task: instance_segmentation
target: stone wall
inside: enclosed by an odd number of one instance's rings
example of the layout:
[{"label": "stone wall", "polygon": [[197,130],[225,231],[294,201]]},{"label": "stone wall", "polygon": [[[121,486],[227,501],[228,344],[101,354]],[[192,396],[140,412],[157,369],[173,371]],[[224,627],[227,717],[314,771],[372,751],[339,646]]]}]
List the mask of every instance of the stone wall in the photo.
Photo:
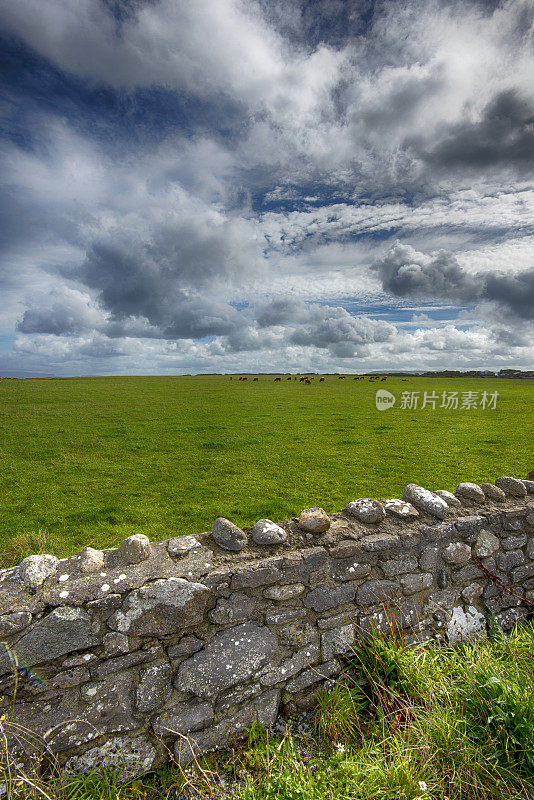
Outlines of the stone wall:
[{"label": "stone wall", "polygon": [[196,755],[222,746],[257,720],[267,726],[274,721],[281,703],[289,711],[310,706],[322,681],[339,673],[342,657],[372,630],[402,632],[405,642],[436,636],[450,642],[485,631],[489,615],[506,630],[529,614],[534,598],[534,482],[505,477],[491,484],[460,483],[455,493],[429,491],[410,483],[400,500],[355,499],[339,514],[311,508],[278,525],[266,519],[243,531],[224,518],[215,521],[212,532],[151,544],[143,534],[129,537],[116,549],[99,551],[87,548],[79,555],[60,560],[50,555],[29,556],[17,567],[0,572],[0,636],[5,643],[0,656],[0,713],[6,714],[11,747],[19,763],[45,763],[53,756],[65,771],[86,771],[101,765],[117,766],[126,774],[141,773],[173,756],[184,765]]}]

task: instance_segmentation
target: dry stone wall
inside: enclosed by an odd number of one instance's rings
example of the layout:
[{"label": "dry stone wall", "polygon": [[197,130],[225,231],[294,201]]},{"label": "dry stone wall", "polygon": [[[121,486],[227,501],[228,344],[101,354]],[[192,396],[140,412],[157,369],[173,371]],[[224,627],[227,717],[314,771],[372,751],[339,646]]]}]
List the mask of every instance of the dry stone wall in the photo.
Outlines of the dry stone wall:
[{"label": "dry stone wall", "polygon": [[350,501],[344,511],[328,515],[321,509],[308,509],[279,525],[263,519],[244,531],[220,517],[210,532],[151,544],[144,535],[132,535],[117,548],[99,552],[89,547],[79,555],[59,560],[50,555],[29,556],[19,566],[0,572],[0,712],[7,715],[11,750],[21,764],[47,765],[53,757],[65,772],[89,771],[101,765],[117,767],[124,775],[139,774],[173,757],[185,765],[195,756],[224,745],[256,721],[267,726],[274,722],[281,704],[289,710],[310,707],[322,682],[340,672],[342,660],[356,643],[373,631],[401,632],[407,642],[436,636],[450,642],[485,631],[489,617],[506,630],[529,615],[534,601],[534,481],[503,477],[490,484],[461,483],[454,494],[409,484],[400,499]]}]

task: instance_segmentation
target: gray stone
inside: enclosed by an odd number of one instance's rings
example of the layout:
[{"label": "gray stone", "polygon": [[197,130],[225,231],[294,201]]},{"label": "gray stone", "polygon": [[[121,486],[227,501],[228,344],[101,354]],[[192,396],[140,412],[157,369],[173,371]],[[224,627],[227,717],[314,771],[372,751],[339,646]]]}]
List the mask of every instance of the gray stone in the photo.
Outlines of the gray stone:
[{"label": "gray stone", "polygon": [[289,621],[302,618],[306,616],[306,611],[300,607],[296,609],[287,609],[277,612],[269,612],[265,614],[265,621],[267,625],[278,625],[283,624]]},{"label": "gray stone", "polygon": [[440,558],[440,550],[436,547],[431,547],[425,550],[424,550],[419,559],[419,563],[421,568],[425,570],[430,570],[435,569],[439,562]]},{"label": "gray stone", "polygon": [[371,568],[369,564],[361,564],[355,561],[353,558],[335,560],[332,567],[332,572],[333,576],[336,580],[343,581],[360,579],[368,576],[371,572]]},{"label": "gray stone", "polygon": [[310,508],[302,511],[299,517],[298,524],[301,529],[316,534],[322,533],[328,530],[330,526],[330,520],[323,508]]},{"label": "gray stone", "polygon": [[308,592],[303,601],[305,606],[319,613],[335,607],[352,601],[355,596],[355,590],[353,584],[345,583],[339,586],[330,588],[324,587],[318,587]]},{"label": "gray stone", "polygon": [[194,655],[180,665],[174,684],[176,688],[182,691],[190,691],[201,697],[210,697],[215,693],[222,691],[253,676],[271,660],[277,649],[276,639],[268,628],[259,626],[254,623],[248,622],[218,633],[207,643],[203,650]]},{"label": "gray stone", "polygon": [[513,594],[507,591],[504,587],[492,583],[488,583],[484,586],[482,598],[489,613],[494,614],[503,610],[503,609],[520,605],[521,601],[521,597],[517,597],[518,594],[522,594],[522,590],[516,587]]},{"label": "gray stone", "polygon": [[437,490],[432,493],[445,501],[449,507],[461,507],[461,503],[459,499],[452,493],[446,490]]},{"label": "gray stone", "polygon": [[163,663],[140,670],[140,680],[136,690],[136,708],[143,713],[155,711],[163,705],[167,698],[171,688],[172,669],[168,663]]},{"label": "gray stone", "polygon": [[91,635],[90,624],[91,620],[87,612],[81,608],[61,607],[55,609],[35,624],[33,628],[19,640],[9,654],[5,650],[0,656],[0,674],[10,672],[15,662],[29,667],[52,660],[68,653],[78,650],[88,648],[97,644],[97,639]]},{"label": "gray stone", "polygon": [[296,583],[292,584],[288,584],[279,586],[277,585],[269,587],[263,591],[263,596],[266,598],[277,601],[284,601],[298,597],[305,592],[305,586],[301,583]]},{"label": "gray stone", "polygon": [[256,606],[256,601],[244,594],[240,593],[232,593],[228,599],[222,598],[218,600],[214,609],[208,613],[208,618],[213,624],[224,625],[249,620]]},{"label": "gray stone", "polygon": [[321,642],[323,657],[327,661],[332,659],[336,655],[344,654],[352,650],[356,638],[354,625],[350,624],[326,631],[321,636]]},{"label": "gray stone", "polygon": [[310,643],[301,650],[296,652],[289,658],[283,661],[279,666],[272,669],[262,675],[260,679],[263,686],[272,686],[277,683],[289,679],[300,672],[307,667],[311,666],[319,660],[319,649],[318,644]]},{"label": "gray stone", "polygon": [[417,569],[417,559],[411,555],[383,562],[380,565],[384,573],[385,577],[390,578],[411,572]]},{"label": "gray stone", "polygon": [[464,482],[457,485],[455,493],[461,497],[476,502],[485,502],[485,495],[480,486],[474,483]]},{"label": "gray stone", "polygon": [[419,517],[419,513],[415,507],[412,504],[399,499],[387,499],[382,502],[387,513],[401,519],[415,519]]},{"label": "gray stone", "polygon": [[231,590],[237,590],[249,588],[251,589],[275,583],[281,579],[282,574],[276,566],[265,566],[263,567],[258,565],[236,571],[233,575],[231,583]]},{"label": "gray stone", "polygon": [[494,501],[501,502],[506,499],[506,495],[504,491],[493,484],[487,483],[480,484],[480,488],[487,499]]},{"label": "gray stone", "polygon": [[67,689],[88,682],[90,679],[90,675],[88,669],[82,666],[78,666],[58,673],[46,683],[46,689],[49,690],[53,688],[58,689]]},{"label": "gray stone", "polygon": [[115,776],[116,781],[120,784],[148,772],[154,764],[156,751],[150,742],[144,737],[137,737],[133,739],[125,739],[116,737],[107,741],[101,746],[89,749],[81,755],[71,756],[64,765],[62,772],[67,775],[72,774],[88,774],[105,770],[112,770]]},{"label": "gray stone", "polygon": [[87,609],[96,610],[114,609],[120,607],[122,600],[122,596],[119,594],[109,594],[104,597],[87,602],[86,605]]},{"label": "gray stone", "polygon": [[78,565],[80,573],[87,574],[93,573],[102,570],[104,566],[104,553],[102,550],[98,550],[88,546],[84,548],[84,549],[80,555]]},{"label": "gray stone", "polygon": [[149,538],[143,534],[135,534],[123,540],[118,549],[117,554],[120,560],[127,564],[131,565],[140,563],[148,559],[151,554],[151,548]]},{"label": "gray stone", "polygon": [[377,533],[364,536],[360,541],[361,549],[366,552],[382,552],[400,545],[401,541],[399,536],[395,534]]},{"label": "gray stone", "polygon": [[90,671],[93,678],[103,678],[123,671],[133,666],[152,661],[159,657],[162,653],[161,645],[155,645],[145,649],[139,650],[98,663],[90,665]]},{"label": "gray stone", "polygon": [[247,537],[243,530],[227,519],[220,517],[214,521],[212,528],[212,536],[214,540],[221,548],[234,552],[240,552],[247,544]]},{"label": "gray stone", "polygon": [[522,480],[522,482],[526,489],[528,494],[534,494],[534,480]]},{"label": "gray stone", "polygon": [[19,569],[19,574],[25,586],[34,592],[43,584],[45,580],[55,572],[59,564],[59,560],[54,556],[47,553],[42,555],[31,555],[25,558],[21,563]]},{"label": "gray stone", "polygon": [[180,536],[169,539],[167,543],[167,551],[170,556],[174,558],[180,558],[190,553],[195,548],[199,547],[200,544],[198,540],[195,536],[188,535],[186,536]]},{"label": "gray stone", "polygon": [[269,727],[275,722],[280,698],[280,690],[269,690],[251,700],[230,717],[205,730],[198,732],[192,732],[188,737],[180,736],[174,746],[174,757],[180,766],[185,766],[198,756],[225,746],[232,740],[243,735],[246,730],[250,729],[255,722],[262,726]]},{"label": "gray stone", "polygon": [[380,522],[385,518],[386,514],[384,506],[379,501],[369,498],[361,498],[349,503],[344,510],[349,515],[364,523],[375,524]]},{"label": "gray stone", "polygon": [[479,558],[485,558],[493,555],[500,549],[500,539],[488,531],[482,531],[477,538],[474,549],[475,555]]},{"label": "gray stone", "polygon": [[108,621],[109,627],[122,633],[141,636],[146,635],[167,635],[201,622],[208,602],[211,596],[210,590],[202,584],[188,581],[181,578],[170,578],[166,580],[158,580],[144,586],[128,595],[121,610],[114,613]]},{"label": "gray stone", "polygon": [[299,568],[299,577],[303,579],[307,579],[312,575],[322,570],[328,566],[328,555],[326,551],[323,547],[307,548],[301,552],[302,559]]},{"label": "gray stone", "polygon": [[449,545],[443,552],[443,558],[449,563],[457,565],[461,565],[467,563],[471,558],[472,551],[470,546],[461,542],[457,542]]},{"label": "gray stone", "polygon": [[152,720],[152,727],[156,735],[163,737],[185,735],[191,732],[198,731],[208,726],[213,722],[214,716],[211,702],[197,700],[193,699],[179,704],[178,705],[167,709]]},{"label": "gray stone", "polygon": [[495,485],[504,491],[509,496],[521,498],[527,496],[527,489],[522,481],[508,476],[500,477],[495,480]]},{"label": "gray stone", "polygon": [[383,609],[368,616],[361,616],[358,631],[359,635],[365,637],[373,634],[380,633],[388,636],[394,634],[398,634],[399,630],[408,628],[414,630],[417,626],[419,613],[419,606],[411,600],[401,600],[398,604]]},{"label": "gray stone", "polygon": [[372,580],[364,583],[359,586],[357,592],[357,604],[364,606],[378,604],[386,602],[395,597],[400,593],[400,588],[398,584],[390,581],[382,580]]},{"label": "gray stone", "polygon": [[417,508],[440,519],[444,519],[448,512],[449,508],[445,500],[426,489],[415,484],[409,484],[404,488],[403,495],[403,500],[409,502]]},{"label": "gray stone", "polygon": [[125,654],[129,652],[129,641],[127,636],[118,632],[111,632],[103,636],[103,643],[105,652],[107,656],[116,656]]},{"label": "gray stone", "polygon": [[523,526],[522,523],[522,515],[520,514],[511,513],[503,512],[502,519],[502,525],[503,531],[520,532]]},{"label": "gray stone", "polygon": [[220,694],[217,699],[215,705],[215,712],[219,713],[228,709],[260,694],[262,690],[261,684],[258,681],[244,686],[238,686],[230,689]]},{"label": "gray stone", "polygon": [[0,636],[10,636],[23,630],[31,624],[32,614],[27,610],[20,610],[1,616],[0,619]]},{"label": "gray stone", "polygon": [[94,687],[96,691],[93,699],[85,705],[83,712],[70,719],[66,718],[47,733],[47,743],[52,752],[63,751],[111,733],[119,733],[137,729],[141,726],[142,721],[133,715],[130,700],[133,676],[127,674],[118,676],[111,681]]},{"label": "gray stone", "polygon": [[319,682],[327,679],[340,672],[341,668],[339,661],[334,659],[330,661],[311,668],[304,671],[287,683],[285,689],[291,693],[296,693],[302,691]]},{"label": "gray stone", "polygon": [[498,614],[494,617],[495,624],[504,630],[509,630],[528,616],[528,609],[521,607],[516,608],[510,608]]},{"label": "gray stone", "polygon": [[260,519],[252,528],[250,532],[254,542],[259,545],[279,545],[284,543],[287,539],[288,535],[286,531],[269,519]]},{"label": "gray stone", "polygon": [[415,573],[417,574],[406,575],[401,578],[401,584],[406,594],[414,594],[430,588],[432,584],[433,578],[432,573]]},{"label": "gray stone", "polygon": [[526,550],[527,555],[530,559],[534,559],[534,537],[533,536],[528,542]]},{"label": "gray stone", "polygon": [[469,606],[465,611],[460,605],[453,609],[452,615],[448,623],[446,631],[448,640],[452,644],[475,636],[485,635],[486,631],[486,621],[484,615],[473,606]]},{"label": "gray stone", "polygon": [[519,566],[513,569],[511,573],[512,582],[518,584],[534,576],[534,564],[528,564],[530,565]]},{"label": "gray stone", "polygon": [[443,523],[427,525],[420,525],[418,528],[419,535],[424,542],[438,542],[451,537],[454,533],[454,528],[453,524]]},{"label": "gray stone", "polygon": [[517,550],[515,551],[501,552],[496,554],[496,565],[498,569],[504,572],[510,572],[513,568],[524,564],[525,558],[521,550]]},{"label": "gray stone", "polygon": [[193,635],[182,637],[178,643],[167,648],[167,654],[171,659],[186,657],[195,653],[202,649],[204,643],[200,639]]},{"label": "gray stone", "polygon": [[476,583],[472,583],[462,590],[462,596],[467,603],[471,605],[481,596],[483,591],[483,587]]},{"label": "gray stone", "polygon": [[89,664],[97,660],[97,656],[93,653],[85,653],[81,654],[77,654],[68,658],[62,662],[62,667],[69,669],[73,667],[84,666]]},{"label": "gray stone", "polygon": [[474,516],[468,516],[457,520],[454,526],[456,530],[464,540],[469,540],[477,535],[484,525],[485,521],[484,517],[472,515]]},{"label": "gray stone", "polygon": [[514,550],[522,548],[527,544],[527,534],[521,534],[517,536],[510,536],[501,540],[501,545],[504,550]]}]

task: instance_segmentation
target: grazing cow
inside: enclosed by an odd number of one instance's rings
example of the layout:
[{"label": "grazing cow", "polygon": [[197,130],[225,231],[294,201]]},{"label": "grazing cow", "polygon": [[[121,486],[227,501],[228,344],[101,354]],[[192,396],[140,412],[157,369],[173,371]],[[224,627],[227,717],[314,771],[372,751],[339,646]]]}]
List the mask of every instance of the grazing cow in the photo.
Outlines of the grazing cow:
[{"label": "grazing cow", "polygon": [[344,379],[347,377],[343,375],[342,376],[338,376],[338,379]]},{"label": "grazing cow", "polygon": [[299,377],[299,382],[304,382],[305,380],[304,376],[303,378],[302,376],[300,379]]},{"label": "grazing cow", "polygon": [[409,380],[407,379],[400,379],[404,382],[407,382]]},{"label": "grazing cow", "polygon": [[383,377],[382,376],[381,381],[386,381],[387,379],[387,377]]},{"label": "grazing cow", "polygon": [[243,377],[243,381],[248,381],[248,377]]},{"label": "grazing cow", "polygon": [[311,385],[311,380],[307,379],[305,379],[305,384],[310,385]]},{"label": "grazing cow", "polygon": [[280,382],[281,380],[281,378],[280,377],[276,377],[274,382]]},{"label": "grazing cow", "polygon": [[253,379],[253,382],[255,382],[259,380],[257,377]]},{"label": "grazing cow", "polygon": [[293,378],[290,377],[286,378],[286,381],[291,381],[292,379]]},{"label": "grazing cow", "polygon": [[324,382],[325,380],[324,376],[323,378],[322,376],[319,380],[319,382]]}]

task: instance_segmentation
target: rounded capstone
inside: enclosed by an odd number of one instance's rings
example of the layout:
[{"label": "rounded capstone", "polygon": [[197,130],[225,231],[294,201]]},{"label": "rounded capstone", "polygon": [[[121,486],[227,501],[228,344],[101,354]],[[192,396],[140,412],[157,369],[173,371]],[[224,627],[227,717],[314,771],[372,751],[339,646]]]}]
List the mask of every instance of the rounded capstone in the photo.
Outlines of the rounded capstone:
[{"label": "rounded capstone", "polygon": [[102,550],[98,550],[88,546],[81,552],[79,559],[79,566],[80,572],[86,574],[95,572],[101,570],[104,566],[104,553]]},{"label": "rounded capstone", "polygon": [[452,493],[446,490],[437,490],[432,493],[445,501],[449,507],[461,507],[461,503],[459,499]]},{"label": "rounded capstone", "polygon": [[151,554],[151,549],[150,542],[147,536],[143,534],[134,534],[123,541],[118,548],[118,554],[121,560],[128,564],[138,564],[148,559]]},{"label": "rounded capstone", "polygon": [[506,495],[504,491],[493,484],[487,483],[481,483],[480,488],[484,494],[487,499],[495,501],[503,501],[506,499]]},{"label": "rounded capstone", "polygon": [[222,548],[230,551],[239,552],[247,545],[247,537],[243,530],[227,519],[220,517],[214,521],[212,528],[212,536],[216,543]]},{"label": "rounded capstone", "polygon": [[504,476],[496,479],[494,484],[508,495],[520,498],[525,497],[527,493],[527,489],[522,481],[509,476]]},{"label": "rounded capstone", "polygon": [[361,498],[349,503],[343,511],[354,517],[360,522],[371,523],[379,523],[385,518],[386,512],[383,504],[376,500],[368,498]]},{"label": "rounded capstone", "polygon": [[278,545],[284,543],[287,539],[287,532],[282,528],[269,519],[260,519],[252,528],[250,532],[254,542],[259,545]]},{"label": "rounded capstone", "polygon": [[404,488],[403,495],[403,499],[411,503],[417,508],[440,519],[444,519],[448,512],[449,508],[447,503],[443,499],[432,492],[416,484],[409,484]]},{"label": "rounded capstone", "polygon": [[196,537],[191,535],[180,536],[169,539],[167,543],[167,550],[170,556],[175,558],[182,557],[188,554],[193,548],[198,547],[200,543]]},{"label": "rounded capstone", "polygon": [[299,517],[298,524],[301,529],[313,533],[322,533],[328,530],[330,526],[330,520],[323,508],[310,508],[302,511]]},{"label": "rounded capstone", "polygon": [[19,575],[25,585],[32,591],[36,591],[43,583],[46,579],[56,571],[59,561],[55,556],[48,554],[32,555],[25,558],[21,563],[19,569]]},{"label": "rounded capstone", "polygon": [[412,504],[399,499],[387,499],[382,502],[386,512],[400,519],[414,519],[419,517],[419,513]]},{"label": "rounded capstone", "polygon": [[462,482],[456,486],[456,494],[464,498],[477,502],[484,502],[485,499],[485,495],[483,491],[477,484],[469,482]]}]

